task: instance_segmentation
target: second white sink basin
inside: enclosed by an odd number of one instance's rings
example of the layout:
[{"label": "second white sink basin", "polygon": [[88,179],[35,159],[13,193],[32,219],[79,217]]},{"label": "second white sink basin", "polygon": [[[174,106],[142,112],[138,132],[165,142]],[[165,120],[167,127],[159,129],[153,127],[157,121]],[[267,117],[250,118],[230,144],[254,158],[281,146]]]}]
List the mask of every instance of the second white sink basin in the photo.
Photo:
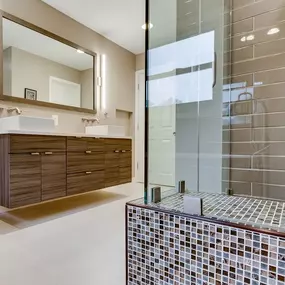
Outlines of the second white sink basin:
[{"label": "second white sink basin", "polygon": [[107,125],[100,125],[96,126],[87,126],[85,129],[86,134],[102,136],[115,136],[122,137],[126,135],[125,130],[125,128],[121,126]]},{"label": "second white sink basin", "polygon": [[35,117],[23,116],[19,115],[21,116],[17,116],[5,117],[0,119],[0,130],[1,132],[6,131],[37,131],[50,132],[54,132],[55,128],[54,120],[51,118],[45,118]]}]

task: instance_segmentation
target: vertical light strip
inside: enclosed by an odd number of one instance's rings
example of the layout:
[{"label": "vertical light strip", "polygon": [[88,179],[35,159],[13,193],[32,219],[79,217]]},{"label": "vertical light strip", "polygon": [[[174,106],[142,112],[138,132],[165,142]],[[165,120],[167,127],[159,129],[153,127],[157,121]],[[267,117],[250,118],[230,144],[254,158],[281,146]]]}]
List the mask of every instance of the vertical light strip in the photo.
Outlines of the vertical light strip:
[{"label": "vertical light strip", "polygon": [[104,55],[102,55],[101,61],[102,59],[101,66],[101,70],[102,84],[101,91],[102,89],[101,102],[101,106],[103,111],[106,110],[106,56]]},{"label": "vertical light strip", "polygon": [[96,83],[97,91],[96,96],[97,101],[96,104],[97,108],[97,112],[100,111],[101,107],[101,76],[101,57],[99,56],[97,56],[96,67],[97,73],[96,71],[97,76],[96,81],[97,79],[97,85]]}]

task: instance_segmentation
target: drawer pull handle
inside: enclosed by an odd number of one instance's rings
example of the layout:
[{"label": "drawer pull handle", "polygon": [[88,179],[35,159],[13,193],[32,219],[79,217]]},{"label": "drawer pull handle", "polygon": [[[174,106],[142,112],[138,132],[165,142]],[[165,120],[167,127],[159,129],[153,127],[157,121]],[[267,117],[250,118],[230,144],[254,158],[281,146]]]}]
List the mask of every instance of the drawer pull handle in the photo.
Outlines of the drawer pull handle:
[{"label": "drawer pull handle", "polygon": [[92,174],[92,172],[86,172],[86,174]]},{"label": "drawer pull handle", "polygon": [[54,153],[52,152],[45,152],[45,155],[52,155]]},{"label": "drawer pull handle", "polygon": [[30,154],[33,156],[37,156],[41,154],[37,152],[36,152]]},{"label": "drawer pull handle", "polygon": [[93,152],[91,151],[85,151],[86,154],[91,154]]},{"label": "drawer pull handle", "polygon": [[126,153],[126,150],[122,150],[122,153]]},{"label": "drawer pull handle", "polygon": [[121,152],[118,150],[113,151],[116,153],[117,153]]}]

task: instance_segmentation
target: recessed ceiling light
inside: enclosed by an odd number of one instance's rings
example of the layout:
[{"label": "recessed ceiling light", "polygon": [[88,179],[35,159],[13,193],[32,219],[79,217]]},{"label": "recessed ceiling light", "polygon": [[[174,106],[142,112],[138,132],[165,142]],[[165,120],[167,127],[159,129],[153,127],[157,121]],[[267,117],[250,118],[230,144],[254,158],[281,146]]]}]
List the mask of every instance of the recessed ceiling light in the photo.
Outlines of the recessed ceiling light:
[{"label": "recessed ceiling light", "polygon": [[142,25],[142,29],[146,30],[148,25],[149,29],[152,29],[153,27],[153,25],[154,24],[150,23],[147,25],[146,23]]},{"label": "recessed ceiling light", "polygon": [[272,35],[280,32],[280,29],[278,28],[274,28],[270,29],[267,33],[268,35]]},{"label": "recessed ceiling light", "polygon": [[246,37],[242,37],[241,40],[243,42],[247,41],[246,40]]},{"label": "recessed ceiling light", "polygon": [[79,49],[77,49],[77,53],[84,54],[85,52]]},{"label": "recessed ceiling light", "polygon": [[253,35],[249,35],[246,39],[249,41],[256,39],[255,38],[255,36]]}]

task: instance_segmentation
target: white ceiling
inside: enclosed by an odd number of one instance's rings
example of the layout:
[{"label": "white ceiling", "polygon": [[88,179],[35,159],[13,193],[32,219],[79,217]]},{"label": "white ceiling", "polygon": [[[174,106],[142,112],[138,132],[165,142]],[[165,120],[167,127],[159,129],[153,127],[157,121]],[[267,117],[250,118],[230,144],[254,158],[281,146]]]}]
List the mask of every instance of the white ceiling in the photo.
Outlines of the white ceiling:
[{"label": "white ceiling", "polygon": [[84,70],[89,69],[93,67],[93,57],[87,54],[80,54],[73,48],[50,38],[36,32],[6,19],[3,19],[3,50],[11,46],[25,51],[39,56],[70,67],[81,71]]},{"label": "white ceiling", "polygon": [[44,2],[86,26],[135,54],[138,54],[144,52],[144,31],[141,27],[145,21],[144,18],[145,0],[42,0]]}]

